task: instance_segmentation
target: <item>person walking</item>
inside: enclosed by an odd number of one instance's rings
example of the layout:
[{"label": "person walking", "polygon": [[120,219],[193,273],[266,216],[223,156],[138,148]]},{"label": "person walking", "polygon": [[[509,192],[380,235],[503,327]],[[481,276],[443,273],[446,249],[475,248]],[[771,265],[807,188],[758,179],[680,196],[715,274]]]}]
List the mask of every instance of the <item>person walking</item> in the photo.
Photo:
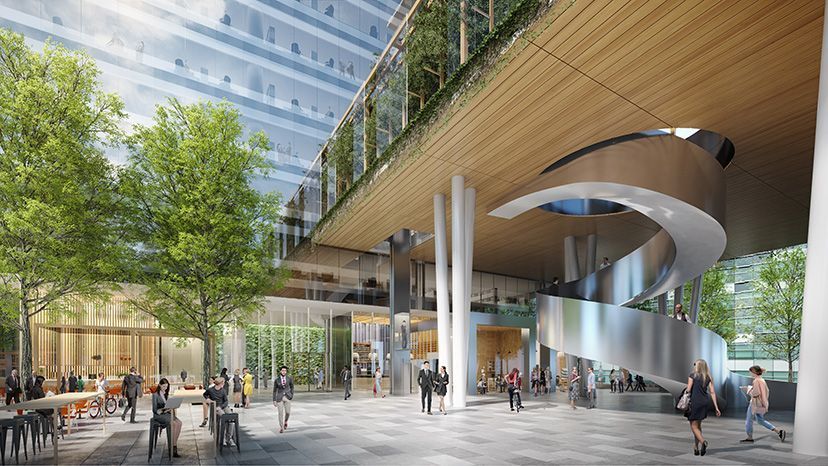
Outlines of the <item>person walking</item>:
[{"label": "person walking", "polygon": [[122,395],[127,398],[127,405],[125,406],[121,418],[123,422],[125,420],[127,412],[131,410],[130,417],[130,423],[137,423],[135,420],[137,400],[139,387],[143,382],[143,378],[137,371],[135,367],[131,367],[128,375],[124,377],[122,384]]},{"label": "person walking", "polygon": [[64,372],[62,376],[60,378],[60,388],[57,390],[62,394],[64,394],[69,386],[69,382],[70,381],[66,380],[68,376],[67,377],[66,372]]},{"label": "person walking", "polygon": [[243,383],[243,396],[244,400],[243,407],[246,409],[250,407],[254,383],[253,376],[250,372],[248,368],[243,368],[243,375],[242,379]]},{"label": "person walking", "polygon": [[344,400],[348,400],[351,395],[352,373],[349,366],[345,366],[341,374],[341,378],[343,382],[344,388]]},{"label": "person walking", "polygon": [[707,362],[702,359],[697,359],[693,366],[693,370],[688,377],[686,390],[690,395],[690,408],[685,414],[690,424],[691,431],[694,436],[694,455],[705,455],[708,447],[708,443],[704,438],[702,432],[701,423],[707,416],[711,400],[717,416],[721,416],[717,401],[714,385]]},{"label": "person walking", "polygon": [[5,404],[10,405],[12,401],[15,403],[20,403],[20,395],[22,392],[20,380],[17,369],[12,367],[11,374],[7,376],[5,382]]},{"label": "person walking", "polygon": [[617,374],[617,382],[618,392],[619,394],[624,392],[624,382],[626,379],[624,375],[624,369],[619,369],[619,370]]},{"label": "person walking", "polygon": [[631,391],[634,389],[633,382],[633,377],[631,372],[627,371],[626,390],[624,391]]},{"label": "person walking", "polygon": [[588,405],[587,409],[591,409],[595,408],[596,390],[596,383],[594,371],[593,367],[588,367],[587,385]]},{"label": "person walking", "polygon": [[572,367],[570,374],[569,381],[569,395],[570,405],[573,410],[577,409],[575,403],[579,396],[579,382],[581,378],[578,372],[576,367]]},{"label": "person walking", "polygon": [[[434,374],[430,368],[430,363],[426,361],[419,372],[417,381],[421,391],[421,398],[422,412],[426,412],[431,416],[432,392],[435,386]],[[427,412],[426,410],[426,398],[427,399]]]},{"label": "person walking", "polygon": [[616,386],[617,382],[616,377],[616,373],[615,369],[612,369],[609,376],[610,380],[611,389],[611,393],[614,393],[616,390]]},{"label": "person walking", "polygon": [[759,424],[777,434],[777,435],[783,443],[786,437],[786,431],[777,428],[765,419],[769,406],[769,390],[766,382],[762,376],[765,370],[756,364],[749,369],[753,378],[752,386],[742,387],[750,398],[746,414],[746,431],[747,437],[740,443],[754,443],[753,434],[753,428],[754,416]]},{"label": "person walking", "polygon": [[539,370],[537,366],[532,370],[530,376],[530,380],[533,397],[537,397],[539,388]]},{"label": "person walking", "polygon": [[375,398],[379,395],[382,399],[386,396],[382,393],[382,372],[380,368],[377,368],[374,375],[373,393]]},{"label": "person walking", "polygon": [[437,394],[439,402],[439,411],[446,415],[447,411],[445,405],[444,399],[447,393],[447,389],[450,382],[445,366],[440,366],[440,370],[435,379],[435,391]]},{"label": "person walking", "polygon": [[288,420],[290,416],[291,403],[294,393],[294,382],[292,377],[287,375],[288,367],[284,365],[280,367],[280,373],[275,379],[273,385],[273,403],[278,412],[279,428],[279,433],[283,433],[288,427]]},{"label": "person walking", "polygon": [[325,375],[324,370],[320,367],[317,371],[317,390],[319,390],[324,389],[324,385]]},{"label": "person walking", "polygon": [[225,393],[227,396],[229,401],[230,395],[230,378],[228,374],[228,369],[223,367],[220,373],[220,376],[225,379],[226,382],[224,386]]},{"label": "person walking", "polygon": [[184,383],[186,383],[188,374],[186,370],[184,369],[182,369],[180,373],[181,382]]},{"label": "person walking", "polygon": [[78,391],[78,380],[76,376],[74,375],[74,371],[70,371],[68,381],[68,390],[71,394]]},{"label": "person walking", "polygon": [[679,303],[675,305],[674,312],[674,318],[681,321],[685,322],[689,322],[689,320],[687,314],[683,311],[683,307],[681,303]]},{"label": "person walking", "polygon": [[162,378],[159,382],[152,396],[152,406],[153,420],[157,422],[166,428],[171,429],[172,435],[172,457],[180,457],[177,450],[177,444],[182,428],[182,421],[176,417],[171,409],[165,408],[169,395],[170,384],[166,378]]},{"label": "person walking", "polygon": [[522,381],[519,370],[517,368],[513,368],[511,372],[506,377],[506,381],[508,389],[509,397],[510,410],[519,413],[523,407],[520,395]]},{"label": "person walking", "polygon": [[239,408],[241,405],[242,394],[243,386],[243,382],[240,376],[240,369],[235,369],[232,381],[233,383],[233,388],[234,408]]}]

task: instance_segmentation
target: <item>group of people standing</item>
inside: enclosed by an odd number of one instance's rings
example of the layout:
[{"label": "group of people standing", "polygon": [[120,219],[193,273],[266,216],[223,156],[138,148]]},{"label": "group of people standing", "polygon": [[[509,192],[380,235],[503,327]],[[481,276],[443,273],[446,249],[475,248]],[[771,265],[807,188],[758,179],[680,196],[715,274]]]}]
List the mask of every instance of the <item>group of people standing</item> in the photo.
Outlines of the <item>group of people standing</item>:
[{"label": "group of people standing", "polygon": [[626,391],[639,391],[646,392],[646,384],[643,376],[639,374],[634,376],[630,372],[625,369],[620,369],[618,370],[612,369],[609,375],[611,392],[616,393],[614,392],[622,393]]}]

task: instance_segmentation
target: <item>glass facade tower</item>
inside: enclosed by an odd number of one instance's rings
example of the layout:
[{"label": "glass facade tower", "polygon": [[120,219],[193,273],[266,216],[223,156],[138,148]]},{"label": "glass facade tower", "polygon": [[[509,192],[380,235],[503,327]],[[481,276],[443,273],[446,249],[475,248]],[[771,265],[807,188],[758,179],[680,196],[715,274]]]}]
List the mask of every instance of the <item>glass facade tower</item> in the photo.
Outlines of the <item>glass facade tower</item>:
[{"label": "glass facade tower", "polygon": [[[250,131],[263,130],[273,143],[269,156],[275,169],[270,177],[257,180],[259,190],[280,192],[287,199],[294,193],[323,144],[350,103],[403,14],[400,0],[128,0],[0,0],[0,26],[22,33],[35,49],[50,39],[72,49],[84,49],[96,60],[105,90],[121,95],[130,119],[126,124],[149,123],[156,105],[173,96],[187,103],[199,99],[226,100],[239,108],[244,123]],[[116,163],[123,163],[127,155],[121,150],[111,150],[108,155]]]}]

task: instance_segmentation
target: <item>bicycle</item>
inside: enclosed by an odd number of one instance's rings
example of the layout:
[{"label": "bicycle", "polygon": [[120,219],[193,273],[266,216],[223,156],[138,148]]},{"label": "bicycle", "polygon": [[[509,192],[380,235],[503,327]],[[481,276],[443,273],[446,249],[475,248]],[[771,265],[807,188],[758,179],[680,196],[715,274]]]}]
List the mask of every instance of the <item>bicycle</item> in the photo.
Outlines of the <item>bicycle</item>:
[{"label": "bicycle", "polygon": [[[104,399],[104,408],[109,416],[115,413],[118,407],[117,401],[112,389],[108,389]],[[100,399],[96,399],[89,402],[88,415],[92,418],[97,418],[101,414],[100,405]],[[117,390],[114,392],[118,393]]]}]

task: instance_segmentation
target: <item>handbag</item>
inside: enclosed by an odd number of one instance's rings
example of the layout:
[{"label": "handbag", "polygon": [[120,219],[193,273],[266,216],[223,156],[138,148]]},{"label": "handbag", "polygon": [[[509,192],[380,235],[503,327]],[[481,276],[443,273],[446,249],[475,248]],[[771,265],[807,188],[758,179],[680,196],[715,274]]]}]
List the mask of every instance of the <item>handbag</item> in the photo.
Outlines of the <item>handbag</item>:
[{"label": "handbag", "polygon": [[125,398],[120,398],[118,401],[118,407],[120,408],[124,408],[126,404],[126,402]]},{"label": "handbag", "polygon": [[684,388],[676,404],[676,408],[677,410],[686,412],[690,410],[691,401],[690,398],[690,393]]}]

